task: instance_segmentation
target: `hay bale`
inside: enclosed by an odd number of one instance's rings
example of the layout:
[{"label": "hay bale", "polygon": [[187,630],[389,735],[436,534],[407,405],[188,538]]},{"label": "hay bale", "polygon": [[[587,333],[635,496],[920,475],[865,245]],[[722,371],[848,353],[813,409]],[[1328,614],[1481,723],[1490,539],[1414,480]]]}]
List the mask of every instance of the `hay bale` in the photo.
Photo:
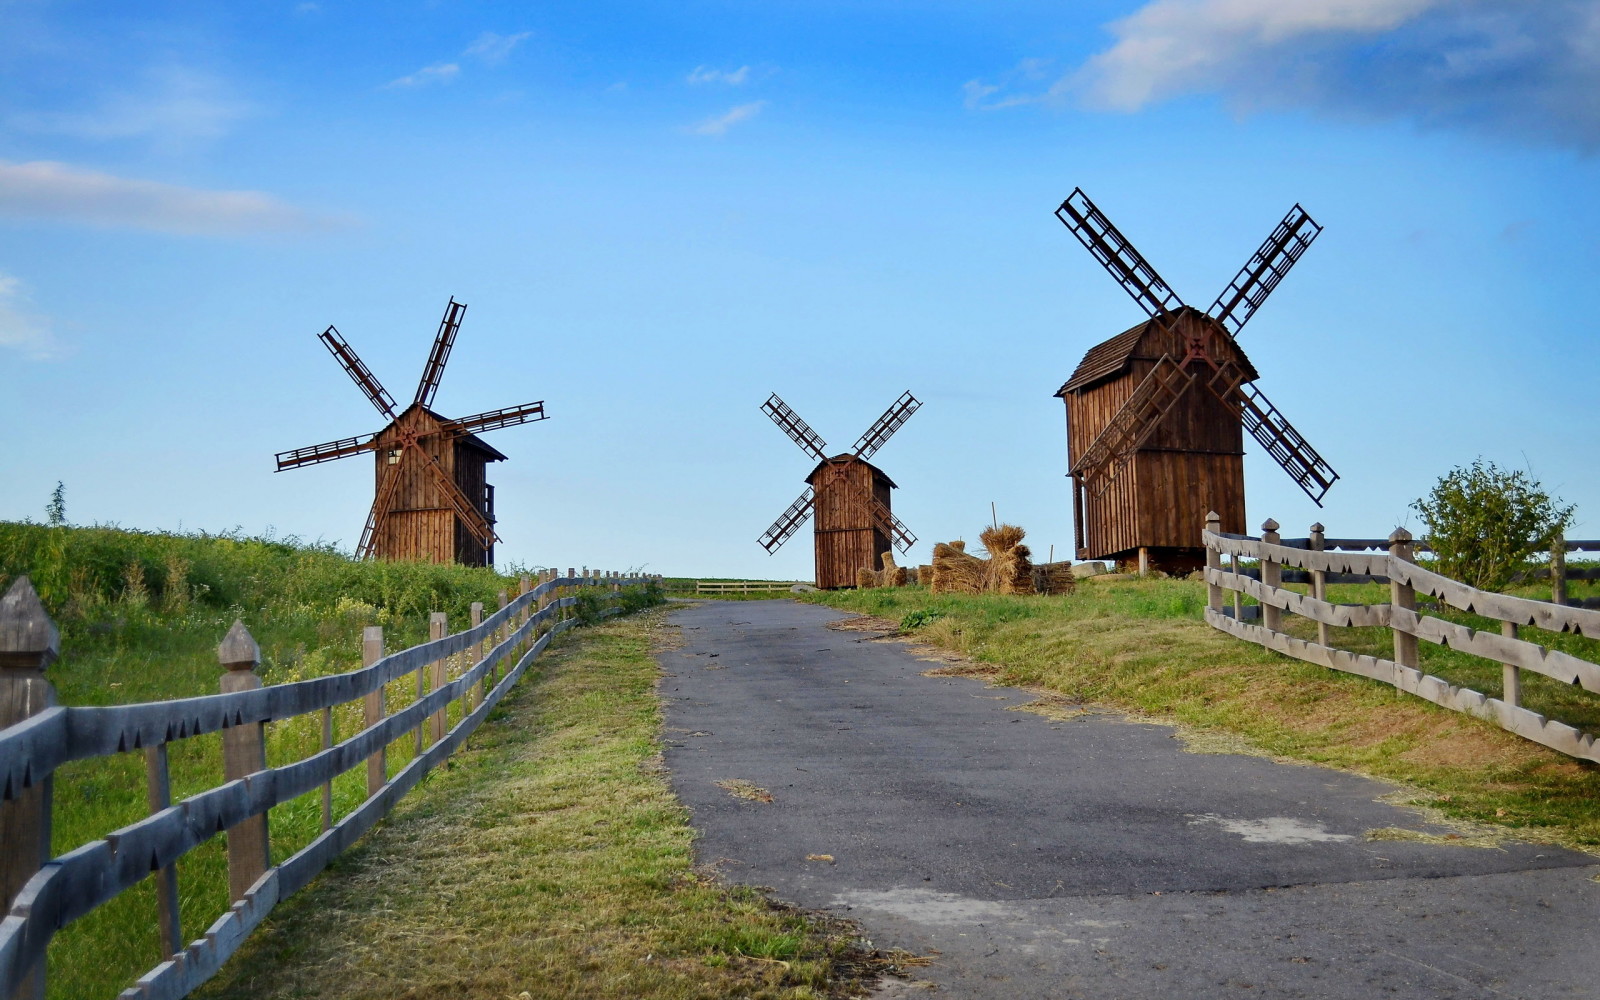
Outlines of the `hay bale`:
[{"label": "hay bale", "polygon": [[896,587],[904,587],[908,585],[909,579],[908,568],[896,566],[893,571],[893,577],[889,585]]},{"label": "hay bale", "polygon": [[922,564],[917,567],[917,584],[924,586],[931,586],[933,573],[933,568],[931,564]]},{"label": "hay bale", "polygon": [[867,567],[862,567],[857,570],[857,579],[856,584],[859,589],[871,589],[877,586],[877,575],[875,571]]},{"label": "hay bale", "polygon": [[1063,595],[1075,593],[1077,580],[1072,571],[1072,564],[1065,562],[1052,563],[1035,565],[1033,571],[1035,592],[1045,595]]},{"label": "hay bale", "polygon": [[980,540],[989,554],[985,586],[988,591],[1004,594],[1030,594],[1035,592],[1032,573],[1031,550],[1021,542],[1025,535],[1024,529],[1011,524],[1002,524],[984,530],[980,535]]},{"label": "hay bale", "polygon": [[937,543],[934,548],[930,585],[933,593],[979,594],[983,591],[987,568],[985,561],[966,553],[963,540],[949,543]]}]

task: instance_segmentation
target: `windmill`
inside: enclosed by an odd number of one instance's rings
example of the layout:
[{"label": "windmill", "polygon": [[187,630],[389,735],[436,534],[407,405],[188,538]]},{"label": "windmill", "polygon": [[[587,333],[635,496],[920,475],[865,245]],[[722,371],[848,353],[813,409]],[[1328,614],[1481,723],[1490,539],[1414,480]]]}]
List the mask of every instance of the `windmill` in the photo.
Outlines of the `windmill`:
[{"label": "windmill", "polygon": [[853,445],[852,451],[828,458],[823,440],[774,392],[760,408],[817,464],[807,478],[807,488],[758,540],[770,555],[783,545],[808,519],[815,515],[816,585],[824,590],[856,586],[858,568],[878,568],[881,556],[889,551],[891,544],[905,554],[917,539],[890,510],[891,490],[897,487],[888,476],[868,461],[922,404],[907,391],[888,408]]},{"label": "windmill", "polygon": [[1243,430],[1247,430],[1318,506],[1338,475],[1253,383],[1259,376],[1235,337],[1322,230],[1297,203],[1205,312],[1184,304],[1154,269],[1079,188],[1056,210],[1056,215],[1145,312],[1150,319],[1089,349],[1071,378],[1056,393],[1066,404],[1078,558],[1148,559],[1164,570],[1191,570],[1203,561],[1198,532],[1208,510],[1219,512],[1225,532],[1244,531]]},{"label": "windmill", "polygon": [[478,433],[545,419],[543,401],[493,410],[457,419],[447,418],[430,409],[466,310],[466,305],[450,298],[411,405],[396,413],[396,402],[332,325],[318,337],[371,403],[390,423],[377,433],[341,439],[276,454],[277,471],[322,463],[366,452],[376,452],[376,494],[356,551],[359,558],[456,562],[474,566],[492,565],[495,536],[494,491],[485,478],[487,462],[506,460],[506,456],[477,437]]}]

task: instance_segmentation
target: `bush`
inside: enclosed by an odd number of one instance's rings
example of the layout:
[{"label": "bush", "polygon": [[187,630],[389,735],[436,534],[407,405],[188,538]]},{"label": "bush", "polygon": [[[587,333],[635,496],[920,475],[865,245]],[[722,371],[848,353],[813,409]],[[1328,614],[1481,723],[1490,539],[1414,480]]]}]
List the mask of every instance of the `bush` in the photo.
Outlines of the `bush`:
[{"label": "bush", "polygon": [[1428,496],[1412,502],[1427,528],[1424,539],[1433,552],[1435,571],[1482,590],[1502,590],[1532,554],[1548,549],[1555,537],[1570,525],[1575,508],[1551,497],[1531,475],[1519,470],[1505,470],[1480,458],[1467,467],[1457,467],[1439,479]]}]

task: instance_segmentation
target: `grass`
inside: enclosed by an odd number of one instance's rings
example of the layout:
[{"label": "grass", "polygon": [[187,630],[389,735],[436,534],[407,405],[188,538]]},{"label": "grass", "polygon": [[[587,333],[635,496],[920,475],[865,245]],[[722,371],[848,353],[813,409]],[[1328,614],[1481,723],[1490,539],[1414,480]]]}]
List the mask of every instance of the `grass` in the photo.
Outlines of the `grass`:
[{"label": "grass", "polygon": [[198,995],[205,998],[464,998],[792,998],[821,997],[850,984],[840,968],[851,958],[851,935],[770,903],[752,890],[724,887],[693,869],[687,812],[670,791],[658,761],[660,718],[652,644],[666,630],[658,611],[603,624],[557,642],[459,755],[403,802],[389,820],[308,889],[279,908],[227,969]]},{"label": "grass", "polygon": [[[484,569],[424,564],[356,562],[327,547],[269,538],[143,533],[110,528],[74,528],[0,522],[0,588],[28,573],[62,632],[61,657],[47,672],[65,706],[141,702],[217,693],[220,672],[215,647],[235,618],[245,621],[262,648],[261,677],[269,685],[357,668],[363,626],[382,625],[391,651],[426,639],[428,612],[446,611],[452,630],[465,627],[472,601],[495,608],[499,591],[517,591],[517,579]],[[112,996],[161,959],[154,888],[148,880],[59,932],[48,952],[49,995],[53,998]],[[147,815],[142,755],[125,754],[69,764],[56,772],[52,850],[59,855]],[[182,921],[186,940],[197,936],[228,907],[225,844],[219,836],[178,861]],[[169,755],[175,801],[222,782],[219,734],[171,743]],[[269,811],[273,861],[278,862],[304,846],[320,832],[320,796],[315,792]],[[313,715],[267,726],[267,762],[277,767],[320,750],[320,720]],[[359,768],[334,781],[335,815],[344,815],[365,798],[364,773]],[[335,739],[342,739],[362,729],[359,704],[335,711]],[[414,677],[394,681],[385,693],[391,706],[407,705],[415,696]],[[388,757],[391,774],[411,760],[415,743],[404,738],[391,745]],[[451,706],[449,723],[458,722],[459,706]]]},{"label": "grass", "polygon": [[[1075,595],[1057,597],[935,596],[922,587],[815,593],[802,599],[904,623],[913,638],[969,657],[972,663],[945,669],[990,675],[996,683],[1036,687],[1051,694],[1051,704],[1093,703],[1176,723],[1186,737],[1205,743],[1337,767],[1402,783],[1414,791],[1406,801],[1435,807],[1453,818],[1514,828],[1519,835],[1593,849],[1600,844],[1600,768],[1555,753],[1478,720],[1446,710],[1373,681],[1304,663],[1232,638],[1204,624],[1205,585],[1172,579],[1084,583]],[[1525,673],[1524,696],[1529,706],[1575,725],[1600,731],[1600,699]],[[1501,668],[1454,651],[1422,643],[1423,670],[1497,697]],[[1387,630],[1335,629],[1335,645],[1381,653]],[[1595,658],[1594,642],[1542,633],[1538,639]],[[1387,587],[1369,587],[1364,600],[1387,601]],[[1330,587],[1330,600],[1353,602],[1357,594]],[[1291,630],[1315,630],[1311,623],[1291,619]],[[1584,596],[1594,585],[1577,585],[1574,596]]]}]

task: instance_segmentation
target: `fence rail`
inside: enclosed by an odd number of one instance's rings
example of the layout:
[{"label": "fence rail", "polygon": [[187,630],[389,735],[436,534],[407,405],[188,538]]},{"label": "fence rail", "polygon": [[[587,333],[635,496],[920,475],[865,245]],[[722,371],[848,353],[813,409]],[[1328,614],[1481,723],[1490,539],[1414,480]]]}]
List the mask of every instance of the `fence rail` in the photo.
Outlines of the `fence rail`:
[{"label": "fence rail", "polygon": [[[1524,626],[1600,639],[1600,611],[1483,591],[1440,575],[1415,563],[1411,534],[1400,528],[1386,541],[1387,552],[1371,554],[1300,546],[1279,539],[1276,521],[1266,521],[1261,538],[1220,533],[1220,520],[1212,513],[1203,535],[1206,550],[1207,622],[1222,631],[1307,662],[1375,679],[1454,711],[1469,714],[1567,755],[1600,763],[1594,736],[1521,707],[1521,671],[1529,670],[1600,694],[1600,665],[1518,636]],[[1418,639],[1498,662],[1502,665],[1503,695],[1496,699],[1420,671]],[[1325,588],[1337,573],[1386,578],[1392,590],[1389,604],[1343,605],[1328,602]],[[1393,635],[1393,660],[1350,652],[1331,645],[1329,627],[1388,627]],[[1419,613],[1416,598],[1419,591],[1459,610],[1500,621],[1499,635]],[[1281,628],[1285,611],[1317,622],[1317,642],[1294,637]],[[1311,594],[1283,589],[1285,568],[1305,570],[1310,576]],[[1240,613],[1240,595],[1254,598],[1261,604],[1260,625],[1245,624]],[[1239,558],[1260,560],[1259,572],[1253,577],[1237,570]],[[1233,609],[1224,609],[1224,591],[1234,593]],[[1231,557],[1234,569],[1224,570],[1223,556]]]},{"label": "fence rail", "polygon": [[[451,754],[480,724],[555,636],[578,622],[571,612],[581,588],[604,588],[613,593],[657,579],[569,569],[565,578],[547,570],[536,587],[527,576],[516,599],[500,593],[501,608],[484,618],[481,603],[472,605],[472,627],[448,635],[443,613],[430,616],[430,641],[384,656],[382,628],[365,629],[363,668],[342,674],[263,688],[254,672],[260,651],[242,623],[236,623],[218,649],[226,670],[219,695],[123,706],[59,707],[43,671],[58,653],[59,636],[25,577],[18,580],[0,602],[0,731],[0,878],[8,911],[0,923],[0,995],[18,1000],[44,996],[44,953],[55,932],[155,873],[165,958],[120,995],[125,1000],[183,997],[213,975],[277,902],[298,890],[380,819],[436,764]],[[151,815],[57,857],[49,856],[52,774],[66,762],[139,750],[145,753]],[[232,907],[191,944],[182,943],[175,862],[195,846],[226,832]],[[223,738],[224,783],[171,805],[166,744],[216,732]],[[275,867],[268,864],[267,810],[321,787],[323,812],[322,835]],[[323,750],[281,767],[266,767],[263,738],[265,723],[320,712]],[[335,822],[331,797],[333,779],[367,764],[367,799]],[[332,712],[337,706],[362,701],[365,729],[333,743]],[[384,706],[384,686],[414,672],[418,697],[392,714]],[[385,771],[387,746],[414,732],[417,755],[391,778]],[[446,730],[447,707],[460,701],[460,721]],[[464,669],[449,679],[449,663],[464,661]]]},{"label": "fence rail", "polygon": [[795,586],[813,586],[809,581],[734,581],[730,582],[696,581],[696,594],[742,593],[788,591]]}]

